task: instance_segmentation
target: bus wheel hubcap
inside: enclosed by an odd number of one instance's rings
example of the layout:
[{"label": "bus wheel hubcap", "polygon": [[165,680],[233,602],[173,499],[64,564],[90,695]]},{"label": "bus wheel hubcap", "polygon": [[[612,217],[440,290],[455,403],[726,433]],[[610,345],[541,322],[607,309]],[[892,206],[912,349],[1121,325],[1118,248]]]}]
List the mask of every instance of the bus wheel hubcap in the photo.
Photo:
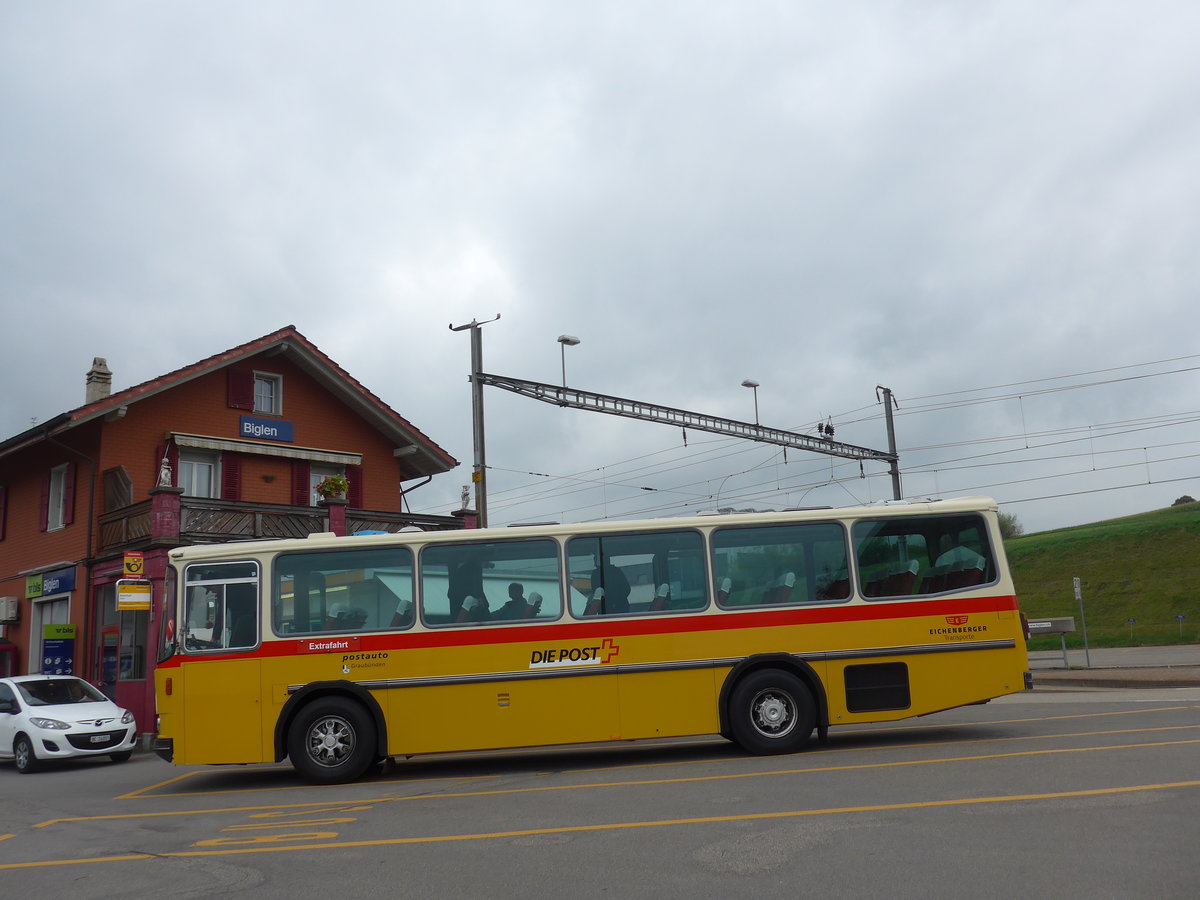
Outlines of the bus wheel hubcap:
[{"label": "bus wheel hubcap", "polygon": [[310,756],[318,763],[325,766],[337,765],[349,756],[354,747],[354,733],[349,723],[342,719],[334,717],[321,720],[313,725],[309,737]]},{"label": "bus wheel hubcap", "polygon": [[788,729],[792,718],[786,698],[774,693],[767,693],[760,696],[754,706],[753,713],[756,725],[760,731],[773,736],[777,736]]}]

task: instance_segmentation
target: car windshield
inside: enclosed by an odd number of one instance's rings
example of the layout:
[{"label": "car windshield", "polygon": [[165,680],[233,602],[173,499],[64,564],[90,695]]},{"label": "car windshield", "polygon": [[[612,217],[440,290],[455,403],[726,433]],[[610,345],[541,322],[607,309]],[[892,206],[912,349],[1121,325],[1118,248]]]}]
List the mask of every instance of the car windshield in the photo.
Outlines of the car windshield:
[{"label": "car windshield", "polygon": [[53,679],[25,682],[17,682],[16,686],[27,703],[31,706],[47,706],[80,703],[102,702],[107,699],[102,693],[87,683],[78,679]]}]

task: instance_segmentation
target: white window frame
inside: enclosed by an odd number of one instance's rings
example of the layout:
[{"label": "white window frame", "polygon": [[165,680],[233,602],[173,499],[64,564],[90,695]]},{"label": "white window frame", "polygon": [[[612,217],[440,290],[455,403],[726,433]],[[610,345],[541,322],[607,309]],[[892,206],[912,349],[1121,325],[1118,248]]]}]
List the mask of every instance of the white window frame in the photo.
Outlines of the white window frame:
[{"label": "white window frame", "polygon": [[[253,411],[260,414],[273,415],[282,415],[282,376],[277,374],[255,371],[253,377],[254,381],[253,396]],[[266,389],[260,395],[260,385],[269,386],[269,402],[260,406],[260,398],[267,393]]]},{"label": "white window frame", "polygon": [[65,512],[66,486],[69,464],[62,464],[51,469],[48,499],[46,529],[48,531],[58,530],[65,527]]},{"label": "white window frame", "polygon": [[310,505],[315,507],[322,498],[316,491],[316,486],[328,476],[336,474],[346,475],[346,466],[340,466],[311,464],[310,469],[309,485],[310,493]]},{"label": "white window frame", "polygon": [[[200,497],[207,499],[219,499],[221,495],[221,477],[220,454],[207,453],[181,450],[179,454],[178,465],[178,486],[184,489],[184,496]],[[209,467],[211,472],[211,478],[208,493],[197,493],[194,473],[198,467]],[[192,477],[185,477],[185,473],[190,473]]]}]

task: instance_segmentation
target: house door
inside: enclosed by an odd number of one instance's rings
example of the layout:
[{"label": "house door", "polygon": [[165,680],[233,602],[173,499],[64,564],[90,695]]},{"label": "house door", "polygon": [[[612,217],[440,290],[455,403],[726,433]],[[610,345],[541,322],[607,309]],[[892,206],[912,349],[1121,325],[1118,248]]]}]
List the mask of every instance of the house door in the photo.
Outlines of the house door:
[{"label": "house door", "polygon": [[[29,645],[30,653],[28,672],[48,674],[73,674],[74,639],[67,645],[56,638],[51,639],[54,643],[54,648],[49,648],[45,638],[46,625],[68,625],[70,613],[70,597],[65,595],[36,601],[33,604]],[[52,657],[47,659],[46,650],[53,649],[56,654]],[[70,662],[64,662],[63,652],[69,652]]]}]

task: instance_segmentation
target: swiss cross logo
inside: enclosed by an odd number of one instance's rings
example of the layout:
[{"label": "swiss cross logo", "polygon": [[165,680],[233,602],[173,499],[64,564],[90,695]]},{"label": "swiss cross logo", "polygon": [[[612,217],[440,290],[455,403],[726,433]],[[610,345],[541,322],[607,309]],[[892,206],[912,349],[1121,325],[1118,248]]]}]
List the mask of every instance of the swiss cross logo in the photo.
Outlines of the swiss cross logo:
[{"label": "swiss cross logo", "polygon": [[601,651],[604,655],[601,663],[607,664],[620,653],[620,645],[616,645],[611,638],[604,638],[601,647]]},{"label": "swiss cross logo", "polygon": [[958,626],[967,624],[970,616],[964,615],[959,615],[957,616],[946,616],[945,620],[948,625]]}]

